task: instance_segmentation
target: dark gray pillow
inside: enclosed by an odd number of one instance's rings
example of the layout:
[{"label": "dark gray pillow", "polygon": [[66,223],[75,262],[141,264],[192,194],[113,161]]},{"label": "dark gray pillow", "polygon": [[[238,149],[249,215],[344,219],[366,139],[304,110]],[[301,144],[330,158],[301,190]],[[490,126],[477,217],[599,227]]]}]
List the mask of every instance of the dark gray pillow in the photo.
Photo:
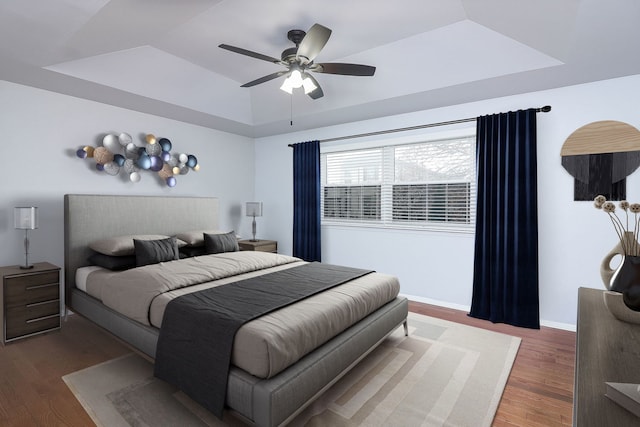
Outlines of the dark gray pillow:
[{"label": "dark gray pillow", "polygon": [[115,271],[119,271],[128,269],[136,267],[136,258],[134,255],[120,256],[115,256],[105,255],[98,252],[94,252],[88,259],[91,264]]},{"label": "dark gray pillow", "polygon": [[223,234],[210,234],[204,233],[204,239],[205,247],[207,254],[213,254],[227,252],[231,252],[238,251],[239,249],[236,236],[235,231],[231,231],[231,232]]},{"label": "dark gray pillow", "polygon": [[137,267],[168,261],[179,259],[179,251],[177,241],[175,237],[168,237],[170,238],[155,240],[142,240],[134,239],[136,262]]}]

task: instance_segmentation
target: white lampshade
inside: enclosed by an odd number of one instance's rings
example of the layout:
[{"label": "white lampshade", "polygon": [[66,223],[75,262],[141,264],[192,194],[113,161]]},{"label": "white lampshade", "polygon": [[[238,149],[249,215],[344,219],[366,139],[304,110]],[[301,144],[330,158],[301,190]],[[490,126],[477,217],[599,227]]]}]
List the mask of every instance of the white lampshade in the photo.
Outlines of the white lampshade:
[{"label": "white lampshade", "polygon": [[37,207],[14,207],[14,229],[38,229],[38,222]]},{"label": "white lampshade", "polygon": [[296,69],[294,69],[291,73],[291,74],[288,78],[292,87],[297,88],[301,87],[303,82],[302,75],[300,71]]},{"label": "white lampshade", "polygon": [[317,87],[309,76],[303,79],[302,86],[303,84],[305,94],[308,94],[312,92],[317,89]]},{"label": "white lampshade", "polygon": [[290,94],[294,93],[293,92],[293,88],[289,79],[290,78],[286,78],[283,83],[280,89]]},{"label": "white lampshade", "polygon": [[246,216],[254,216],[258,217],[262,216],[262,202],[246,202]]}]

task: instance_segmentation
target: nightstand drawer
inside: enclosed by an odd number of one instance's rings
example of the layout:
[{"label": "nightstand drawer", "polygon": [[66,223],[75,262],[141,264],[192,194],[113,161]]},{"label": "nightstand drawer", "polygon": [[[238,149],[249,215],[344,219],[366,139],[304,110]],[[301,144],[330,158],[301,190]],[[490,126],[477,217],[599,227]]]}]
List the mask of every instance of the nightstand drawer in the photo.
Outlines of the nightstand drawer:
[{"label": "nightstand drawer", "polygon": [[258,245],[260,246],[255,246],[253,250],[255,251],[272,252],[277,252],[277,244],[275,243],[268,243],[270,244]]},{"label": "nightstand drawer", "polygon": [[9,309],[7,312],[5,338],[7,340],[37,332],[42,332],[47,330],[60,328],[60,315],[59,300],[52,301],[29,307]]},{"label": "nightstand drawer", "polygon": [[7,315],[7,325],[14,323],[18,324],[27,323],[32,323],[33,320],[54,315],[54,314],[59,316],[60,312],[60,299],[54,299],[47,301],[29,304],[24,306],[11,308],[7,309],[6,313]]},{"label": "nightstand drawer", "polygon": [[238,240],[239,249],[243,251],[257,251],[266,252],[277,253],[277,241],[269,240],[258,240],[254,241],[248,240]]},{"label": "nightstand drawer", "polygon": [[[19,306],[37,302],[45,301],[59,298],[59,284],[56,276],[56,280],[53,282],[33,284],[25,284],[20,281],[12,283],[14,279],[6,279],[7,284],[5,287],[5,303],[7,307]],[[57,272],[53,275],[57,276]]]},{"label": "nightstand drawer", "polygon": [[41,285],[53,284],[54,283],[59,283],[59,271],[51,271],[49,272],[30,274],[26,274],[22,276],[6,277],[5,280],[5,295],[14,295],[25,292],[25,291],[36,288]]}]

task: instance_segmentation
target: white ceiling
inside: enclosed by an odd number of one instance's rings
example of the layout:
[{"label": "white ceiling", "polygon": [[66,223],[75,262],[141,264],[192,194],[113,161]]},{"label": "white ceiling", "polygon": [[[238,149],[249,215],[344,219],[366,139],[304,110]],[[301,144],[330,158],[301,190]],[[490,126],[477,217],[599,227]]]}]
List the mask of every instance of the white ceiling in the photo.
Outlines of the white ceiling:
[{"label": "white ceiling", "polygon": [[[11,81],[248,136],[263,136],[317,127],[634,74],[640,74],[640,0],[324,0],[320,1],[250,0],[5,0],[0,5],[0,79]],[[285,68],[281,66],[217,48],[221,42],[278,58],[283,50],[294,45],[285,36],[290,29],[307,30],[316,22],[333,30],[330,40],[317,57],[315,62],[349,62],[377,66],[374,77],[361,77],[315,74],[326,96],[314,101],[298,90],[292,97],[279,89],[283,77],[246,89],[239,85]]]}]

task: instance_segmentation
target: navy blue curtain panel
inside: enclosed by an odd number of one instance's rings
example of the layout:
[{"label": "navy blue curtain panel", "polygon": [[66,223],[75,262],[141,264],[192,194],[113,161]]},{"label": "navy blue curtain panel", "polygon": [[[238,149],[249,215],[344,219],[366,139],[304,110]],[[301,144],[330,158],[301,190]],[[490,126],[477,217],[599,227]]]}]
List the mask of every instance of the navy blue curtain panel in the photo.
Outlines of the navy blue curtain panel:
[{"label": "navy blue curtain panel", "polygon": [[320,179],[320,141],[315,141],[293,144],[293,170],[294,208],[293,231],[293,255],[307,261],[321,261],[321,244]]},{"label": "navy blue curtain panel", "polygon": [[469,315],[497,323],[505,323],[520,327],[539,328],[538,250],[537,197],[536,109],[477,117],[477,207],[472,304]]}]

